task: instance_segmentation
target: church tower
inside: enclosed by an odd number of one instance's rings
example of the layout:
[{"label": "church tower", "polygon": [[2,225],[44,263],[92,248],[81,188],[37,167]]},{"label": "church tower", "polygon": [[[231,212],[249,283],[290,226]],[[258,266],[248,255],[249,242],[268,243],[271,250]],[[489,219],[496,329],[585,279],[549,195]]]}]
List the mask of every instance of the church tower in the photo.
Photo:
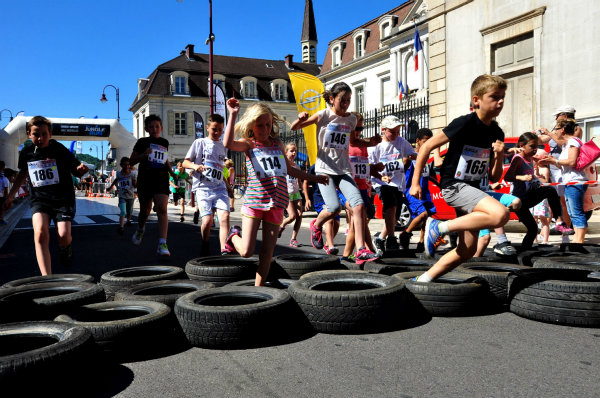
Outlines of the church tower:
[{"label": "church tower", "polygon": [[317,56],[316,51],[316,47],[318,42],[313,10],[312,0],[306,0],[301,41],[302,51],[302,62],[307,63],[316,64],[316,60]]}]

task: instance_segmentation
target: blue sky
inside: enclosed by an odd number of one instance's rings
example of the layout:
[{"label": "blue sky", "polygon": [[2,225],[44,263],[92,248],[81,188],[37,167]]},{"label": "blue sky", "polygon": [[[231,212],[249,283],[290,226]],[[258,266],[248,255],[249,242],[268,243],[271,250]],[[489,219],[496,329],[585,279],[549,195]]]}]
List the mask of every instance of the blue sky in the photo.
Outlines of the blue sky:
[{"label": "blue sky", "polygon": [[[40,114],[49,117],[84,117],[116,118],[117,108],[114,88],[106,88],[107,103],[99,102],[104,86],[110,84],[119,88],[121,123],[132,132],[132,115],[128,110],[136,94],[138,78],[145,78],[160,64],[179,55],[188,43],[194,44],[197,53],[208,53],[208,46],[204,44],[209,32],[209,2],[205,0],[70,0],[14,0],[2,2],[0,32],[0,109],[9,109],[14,114],[22,110],[29,116]],[[293,54],[296,61],[301,60],[300,45],[304,0],[213,0],[213,32],[216,38],[214,45],[214,54],[270,59],[284,59],[286,54]],[[322,64],[329,41],[401,4],[403,0],[347,1],[313,0],[319,42],[317,49],[318,62]],[[8,123],[9,115],[6,111],[1,114],[0,128]],[[95,156],[95,148],[90,152],[88,143],[84,141],[83,152]],[[104,141],[105,154],[108,146]]]}]

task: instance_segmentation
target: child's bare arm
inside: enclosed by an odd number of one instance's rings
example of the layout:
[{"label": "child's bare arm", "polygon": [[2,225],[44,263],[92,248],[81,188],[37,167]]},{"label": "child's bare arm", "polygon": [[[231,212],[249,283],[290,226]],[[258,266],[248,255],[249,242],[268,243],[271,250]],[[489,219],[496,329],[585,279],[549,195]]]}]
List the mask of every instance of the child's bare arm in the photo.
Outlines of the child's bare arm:
[{"label": "child's bare arm", "polygon": [[492,142],[493,157],[492,161],[493,163],[490,171],[489,180],[491,182],[495,182],[499,181],[502,177],[503,170],[504,148],[504,141],[496,140],[493,144]]},{"label": "child's bare arm", "polygon": [[21,170],[16,176],[11,189],[7,196],[3,206],[5,210],[6,209],[10,208],[15,195],[26,180],[28,175],[26,171]]},{"label": "child's bare arm", "polygon": [[448,136],[445,133],[436,134],[424,143],[419,152],[416,160],[414,173],[409,194],[417,199],[421,199],[421,188],[420,183],[422,172],[428,157],[431,151],[442,146],[449,142]]},{"label": "child's bare arm", "polygon": [[318,114],[316,113],[309,117],[309,116],[307,112],[303,112],[298,115],[298,119],[297,119],[291,124],[290,128],[292,131],[297,130],[316,123],[318,120]]},{"label": "child's bare arm", "polygon": [[233,151],[240,152],[247,152],[250,148],[250,144],[245,140],[234,140],[234,134],[235,124],[240,108],[238,100],[234,98],[230,98],[227,102],[227,107],[230,117],[225,132],[223,139],[223,143],[225,147]]}]

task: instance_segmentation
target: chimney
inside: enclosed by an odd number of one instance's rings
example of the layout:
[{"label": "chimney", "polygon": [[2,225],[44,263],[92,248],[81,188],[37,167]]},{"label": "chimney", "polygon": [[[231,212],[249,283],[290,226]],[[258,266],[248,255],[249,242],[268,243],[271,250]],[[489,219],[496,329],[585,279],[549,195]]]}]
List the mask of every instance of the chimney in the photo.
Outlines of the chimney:
[{"label": "chimney", "polygon": [[194,46],[193,44],[189,44],[185,47],[186,53],[186,55],[189,61],[194,59]]},{"label": "chimney", "polygon": [[285,64],[288,69],[293,69],[293,54],[289,54],[285,56]]}]

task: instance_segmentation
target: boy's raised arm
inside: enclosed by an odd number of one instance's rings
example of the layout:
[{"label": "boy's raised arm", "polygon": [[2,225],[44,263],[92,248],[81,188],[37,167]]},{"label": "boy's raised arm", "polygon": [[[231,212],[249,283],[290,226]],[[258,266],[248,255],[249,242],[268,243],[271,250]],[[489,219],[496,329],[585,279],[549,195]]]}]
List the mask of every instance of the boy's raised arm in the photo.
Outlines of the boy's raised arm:
[{"label": "boy's raised arm", "polygon": [[422,172],[428,157],[431,151],[442,146],[449,142],[449,139],[445,133],[436,134],[424,143],[417,156],[413,177],[409,194],[417,199],[421,199],[421,188],[420,183]]}]

